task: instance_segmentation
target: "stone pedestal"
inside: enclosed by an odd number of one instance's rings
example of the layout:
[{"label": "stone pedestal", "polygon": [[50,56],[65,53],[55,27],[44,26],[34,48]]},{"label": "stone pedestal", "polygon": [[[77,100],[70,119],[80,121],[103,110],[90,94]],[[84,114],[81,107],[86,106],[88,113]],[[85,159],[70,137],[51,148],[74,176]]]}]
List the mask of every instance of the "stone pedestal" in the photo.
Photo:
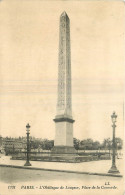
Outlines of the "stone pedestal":
[{"label": "stone pedestal", "polygon": [[[54,120],[55,122],[56,129],[55,138],[54,144],[55,148],[55,151],[60,151],[64,152],[69,151],[70,153],[71,149],[71,148],[75,148],[73,146],[73,124],[74,120],[70,116],[66,115],[59,115],[57,116],[56,116]],[[72,150],[73,152],[73,149]]]},{"label": "stone pedestal", "polygon": [[67,156],[71,155],[69,156],[73,156],[75,155],[76,157],[76,153],[77,153],[73,145],[73,125],[74,121],[71,116],[65,115],[59,115],[55,117],[54,122],[55,120],[56,132],[55,137],[54,146],[51,151],[51,155],[54,156],[52,155],[56,156],[55,155],[59,156],[59,155],[64,157],[65,156],[69,157]]},{"label": "stone pedestal", "polygon": [[52,156],[53,155],[57,154],[58,156],[60,153],[60,156],[63,155],[61,156],[68,155],[66,156],[71,155],[77,154],[77,153],[74,147],[72,146],[73,147],[69,146],[54,146],[51,151]]}]

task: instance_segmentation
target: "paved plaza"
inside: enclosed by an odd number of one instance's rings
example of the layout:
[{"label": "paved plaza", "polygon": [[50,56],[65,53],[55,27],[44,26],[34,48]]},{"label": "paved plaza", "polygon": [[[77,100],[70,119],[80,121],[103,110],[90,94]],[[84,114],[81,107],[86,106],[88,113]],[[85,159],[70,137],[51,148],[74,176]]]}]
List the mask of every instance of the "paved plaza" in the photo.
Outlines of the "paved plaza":
[{"label": "paved plaza", "polygon": [[[102,173],[107,174],[109,169],[110,169],[112,162],[111,160],[102,160],[98,161],[94,161],[78,163],[70,163],[52,162],[48,162],[34,161],[30,161],[32,165],[30,168],[39,168],[43,169],[58,170],[66,171],[83,172],[98,173]],[[11,161],[10,156],[2,156],[0,159],[0,165],[10,165],[19,166],[23,167],[25,163],[25,161],[23,160],[12,160]],[[123,159],[117,159],[116,163],[117,167],[120,172],[121,175],[123,175]]]}]

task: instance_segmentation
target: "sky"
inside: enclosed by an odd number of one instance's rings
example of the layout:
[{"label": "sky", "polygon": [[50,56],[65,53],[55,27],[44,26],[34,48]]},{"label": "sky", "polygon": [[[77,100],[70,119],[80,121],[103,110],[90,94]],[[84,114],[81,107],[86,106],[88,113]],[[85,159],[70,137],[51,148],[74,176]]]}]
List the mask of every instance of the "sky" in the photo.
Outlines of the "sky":
[{"label": "sky", "polygon": [[76,122],[73,124],[74,132],[74,136],[80,140],[90,138],[101,141],[108,137],[112,138],[111,115],[114,110],[118,116],[116,126],[116,136],[123,138],[123,101],[124,53],[124,3],[121,1],[63,1],[24,0],[2,0],[0,3],[0,135],[16,137],[26,135],[26,125],[28,122],[31,126],[31,136],[42,138],[54,139],[55,135],[55,125],[53,120],[56,114],[57,90],[58,53],[59,45],[59,17],[65,9],[70,19],[71,53],[72,85],[72,102],[73,118]]}]

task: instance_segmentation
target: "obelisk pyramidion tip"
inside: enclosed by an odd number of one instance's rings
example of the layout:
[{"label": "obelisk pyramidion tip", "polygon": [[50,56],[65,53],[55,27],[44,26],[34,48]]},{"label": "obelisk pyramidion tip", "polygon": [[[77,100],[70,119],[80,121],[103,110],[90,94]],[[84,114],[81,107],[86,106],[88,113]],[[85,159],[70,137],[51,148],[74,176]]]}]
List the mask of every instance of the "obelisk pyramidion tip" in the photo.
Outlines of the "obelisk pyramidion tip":
[{"label": "obelisk pyramidion tip", "polygon": [[68,17],[67,13],[64,11],[61,15],[61,17],[66,16]]}]

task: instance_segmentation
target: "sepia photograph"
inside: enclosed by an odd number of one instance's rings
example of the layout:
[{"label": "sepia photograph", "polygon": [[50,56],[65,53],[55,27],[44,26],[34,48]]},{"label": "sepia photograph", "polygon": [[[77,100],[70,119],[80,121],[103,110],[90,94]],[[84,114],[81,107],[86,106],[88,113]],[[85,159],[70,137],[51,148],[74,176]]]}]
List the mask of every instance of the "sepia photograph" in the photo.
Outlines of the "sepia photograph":
[{"label": "sepia photograph", "polygon": [[124,169],[124,73],[125,48],[124,46],[125,22],[125,17],[124,12],[125,6],[124,1],[114,0],[24,0],[1,0],[0,3],[0,195],[39,195],[55,194],[53,195],[67,194],[104,195],[102,194],[123,195],[125,192]]}]

